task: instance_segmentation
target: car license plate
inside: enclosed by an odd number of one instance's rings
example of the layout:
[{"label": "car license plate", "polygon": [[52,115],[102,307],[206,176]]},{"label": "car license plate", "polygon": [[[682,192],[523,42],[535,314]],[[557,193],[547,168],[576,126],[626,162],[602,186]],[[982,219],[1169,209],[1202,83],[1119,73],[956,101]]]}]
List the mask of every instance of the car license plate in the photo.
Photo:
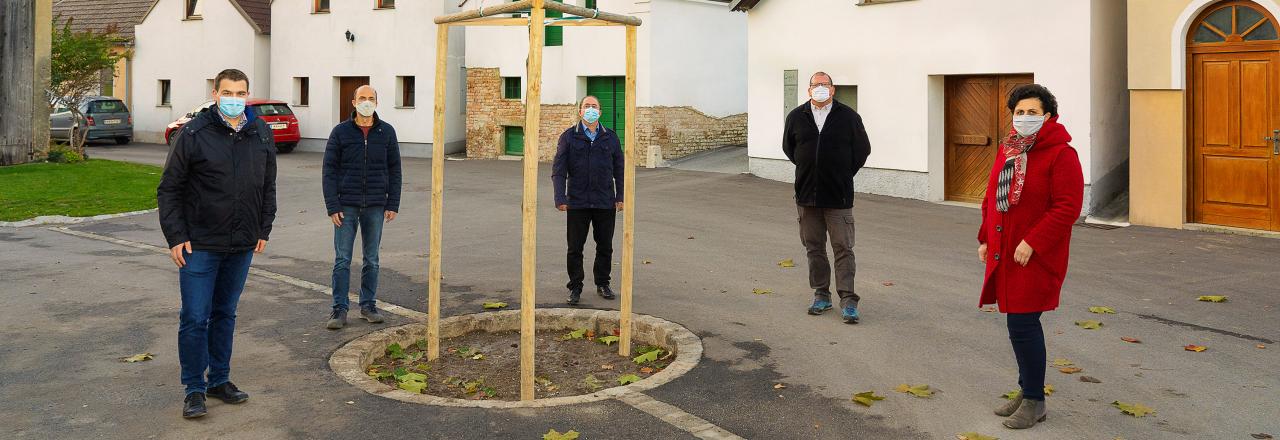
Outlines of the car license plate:
[{"label": "car license plate", "polygon": [[104,121],[104,124],[111,125],[119,124],[123,121],[120,119],[109,119]]},{"label": "car license plate", "polygon": [[275,130],[282,130],[287,128],[287,123],[274,123],[270,125],[270,127]]}]

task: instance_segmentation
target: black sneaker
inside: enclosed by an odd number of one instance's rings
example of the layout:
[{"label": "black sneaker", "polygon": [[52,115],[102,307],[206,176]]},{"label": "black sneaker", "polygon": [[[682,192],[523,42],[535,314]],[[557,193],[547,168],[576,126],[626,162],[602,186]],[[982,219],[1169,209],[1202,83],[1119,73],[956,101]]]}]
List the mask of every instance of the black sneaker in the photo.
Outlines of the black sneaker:
[{"label": "black sneaker", "polygon": [[203,393],[196,392],[187,394],[184,400],[184,406],[182,416],[189,419],[202,417],[207,415],[207,409],[205,403],[205,394]]},{"label": "black sneaker", "polygon": [[577,289],[570,289],[570,295],[567,301],[568,305],[578,305],[580,301],[582,291],[581,287]]},{"label": "black sneaker", "polygon": [[343,328],[347,322],[347,311],[340,309],[334,309],[331,314],[331,316],[326,325],[326,328],[334,330]]},{"label": "black sneaker", "polygon": [[248,394],[240,390],[232,382],[227,382],[218,386],[207,389],[206,393],[209,398],[217,398],[228,404],[236,404],[244,402],[249,398]]},{"label": "black sneaker", "polygon": [[608,300],[612,300],[616,298],[615,294],[607,284],[603,286],[597,286],[597,293],[604,299]]}]

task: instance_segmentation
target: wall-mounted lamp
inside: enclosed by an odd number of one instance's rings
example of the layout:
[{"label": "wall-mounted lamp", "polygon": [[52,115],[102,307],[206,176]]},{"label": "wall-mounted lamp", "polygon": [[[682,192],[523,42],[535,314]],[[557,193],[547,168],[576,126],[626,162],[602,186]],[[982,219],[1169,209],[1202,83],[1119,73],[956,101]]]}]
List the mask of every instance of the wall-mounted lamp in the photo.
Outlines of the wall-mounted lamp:
[{"label": "wall-mounted lamp", "polygon": [[347,41],[352,42],[356,41],[355,40],[355,35],[349,30],[348,29],[345,33],[345,37]]}]

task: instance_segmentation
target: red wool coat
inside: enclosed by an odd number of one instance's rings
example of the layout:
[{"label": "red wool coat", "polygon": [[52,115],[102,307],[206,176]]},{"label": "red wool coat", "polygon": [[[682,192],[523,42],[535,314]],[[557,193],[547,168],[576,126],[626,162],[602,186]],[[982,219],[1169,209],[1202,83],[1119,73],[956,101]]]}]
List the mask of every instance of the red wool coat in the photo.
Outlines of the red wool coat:
[{"label": "red wool coat", "polygon": [[[1025,181],[1019,203],[1003,213],[997,210],[996,196],[997,180],[1004,163],[1004,154],[998,154],[992,169],[982,207],[983,222],[978,235],[978,242],[987,244],[986,271],[979,306],[996,303],[1002,313],[1030,313],[1054,310],[1058,307],[1060,292],[1067,270],[1072,226],[1080,215],[1083,199],[1083,176],[1077,152],[1069,144],[1071,137],[1056,115],[1041,128],[1035,144],[1028,154]],[[1015,249],[1024,239],[1034,251],[1025,268],[1014,261]]]}]

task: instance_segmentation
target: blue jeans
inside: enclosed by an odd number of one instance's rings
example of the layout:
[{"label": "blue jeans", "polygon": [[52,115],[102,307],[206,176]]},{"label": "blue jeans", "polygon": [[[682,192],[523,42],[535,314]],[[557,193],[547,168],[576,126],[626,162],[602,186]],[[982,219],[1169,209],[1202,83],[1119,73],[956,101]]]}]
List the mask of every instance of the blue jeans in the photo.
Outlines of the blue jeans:
[{"label": "blue jeans", "polygon": [[361,236],[363,259],[359,306],[363,308],[374,307],[376,303],[375,296],[378,283],[379,261],[379,248],[384,222],[384,210],[382,206],[364,208],[343,206],[342,226],[335,228],[334,244],[336,256],[332,274],[332,282],[333,310],[349,310],[350,268],[357,228]]},{"label": "blue jeans", "polygon": [[180,323],[178,336],[181,382],[186,388],[186,393],[205,392],[207,388],[228,382],[237,304],[244,287],[253,255],[252,251],[233,253],[210,252],[197,250],[185,256],[186,265],[179,271],[181,298]]},{"label": "blue jeans", "polygon": [[1007,327],[1019,369],[1019,383],[1024,398],[1032,400],[1044,401],[1045,396],[1043,391],[1045,379],[1047,356],[1044,334],[1040,319],[1042,312],[1017,314],[1013,313],[1007,314]]}]

